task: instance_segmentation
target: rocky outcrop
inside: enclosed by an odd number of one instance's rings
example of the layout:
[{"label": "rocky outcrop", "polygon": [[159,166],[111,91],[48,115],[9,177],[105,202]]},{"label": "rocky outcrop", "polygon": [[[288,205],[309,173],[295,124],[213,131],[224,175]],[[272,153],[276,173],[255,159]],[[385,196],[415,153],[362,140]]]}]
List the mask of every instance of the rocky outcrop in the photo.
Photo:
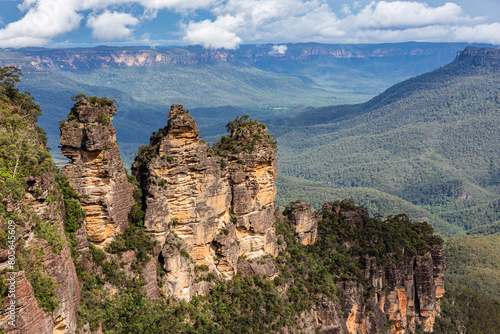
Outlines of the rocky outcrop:
[{"label": "rocky outcrop", "polygon": [[247,114],[230,122],[227,127],[230,132],[230,137],[224,136],[220,141],[214,144],[215,153],[223,159],[219,160],[222,168],[229,171],[229,179],[232,195],[231,212],[239,246],[238,255],[250,258],[260,257],[268,254],[277,256],[277,248],[274,224],[275,219],[274,215],[276,208],[274,202],[277,190],[275,180],[278,174],[278,167],[276,157],[276,143],[273,137],[267,133],[267,128],[262,124],[248,118]]},{"label": "rocky outcrop", "polygon": [[[438,242],[427,252],[411,256],[405,255],[399,260],[395,253],[387,260],[383,261],[365,253],[363,262],[365,263],[364,276],[366,280],[363,284],[359,279],[337,283],[342,311],[344,315],[345,328],[342,332],[337,325],[335,330],[325,327],[331,317],[337,317],[338,312],[333,308],[317,312],[316,316],[322,332],[327,333],[346,333],[355,334],[384,333],[401,334],[414,333],[418,327],[425,332],[432,332],[435,320],[440,315],[440,301],[444,293],[444,271],[447,265],[443,248]],[[321,212],[330,211],[335,218],[347,221],[348,228],[354,230],[361,228],[360,221],[369,221],[368,212],[364,209],[346,209],[338,205],[333,205],[326,203]],[[296,221],[300,221],[297,216],[302,217],[309,215],[303,214],[305,206],[303,202],[296,202],[291,204],[288,215]],[[362,247],[357,240],[345,242],[344,247]],[[373,235],[374,243],[379,236]],[[354,204],[350,202],[345,202],[346,206]],[[340,234],[347,233],[341,230]],[[405,249],[400,250],[404,254]]]},{"label": "rocky outcrop", "polygon": [[294,224],[297,237],[297,241],[303,245],[309,245],[313,244],[316,240],[319,217],[313,213],[308,204],[305,201],[299,200],[289,204],[291,205],[284,211],[290,221]]},{"label": "rocky outcrop", "polygon": [[491,48],[483,47],[483,48],[471,46],[468,46],[462,51],[457,52],[457,57],[452,64],[457,63],[463,62],[473,66],[489,66],[493,68],[497,68],[500,64],[500,50],[495,48]]},{"label": "rocky outcrop", "polygon": [[[274,227],[274,200],[276,193],[275,179],[277,175],[276,148],[265,144],[270,138],[264,126],[256,123],[234,128],[231,137],[227,137],[213,149],[201,138],[195,121],[181,105],[172,105],[167,126],[153,134],[150,145],[142,148],[132,168],[133,173],[140,182],[145,196],[145,224],[147,231],[154,235],[158,245],[156,251],[166,272],[164,292],[188,301],[195,294],[206,293],[211,279],[231,278],[238,271],[238,257],[258,258],[268,255],[276,255],[276,239]],[[254,147],[251,152],[231,149],[244,146]]]},{"label": "rocky outcrop", "polygon": [[338,286],[341,293],[341,302],[343,311],[347,314],[346,325],[349,333],[388,333],[399,334],[414,333],[417,327],[422,328],[424,332],[432,332],[435,320],[440,313],[439,304],[444,292],[443,279],[443,263],[444,257],[441,249],[436,248],[422,256],[407,259],[403,265],[392,263],[381,265],[374,261],[370,262],[365,270],[365,276],[374,288],[370,293],[362,286],[355,282],[343,283]]},{"label": "rocky outcrop", "polygon": [[89,99],[81,98],[71,110],[67,120],[61,122],[61,136],[62,154],[72,161],[63,169],[63,173],[68,179],[70,184],[81,197],[80,201],[87,214],[85,221],[86,234],[90,241],[101,247],[110,242],[114,236],[123,232],[128,225],[128,214],[134,202],[132,196],[133,186],[128,183],[126,173],[119,153],[119,149],[116,139],[116,132],[111,121],[116,112],[116,107],[112,105],[112,101],[94,98]]}]

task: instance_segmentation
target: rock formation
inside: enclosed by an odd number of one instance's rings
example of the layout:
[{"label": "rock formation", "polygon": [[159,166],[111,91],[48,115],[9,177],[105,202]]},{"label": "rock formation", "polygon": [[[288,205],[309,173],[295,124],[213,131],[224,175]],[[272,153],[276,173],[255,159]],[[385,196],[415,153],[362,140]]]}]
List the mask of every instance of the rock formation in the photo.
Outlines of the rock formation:
[{"label": "rock formation", "polygon": [[295,226],[295,230],[297,234],[297,241],[303,245],[311,245],[316,241],[317,233],[318,222],[320,218],[312,212],[308,204],[305,201],[299,200],[290,204],[289,208],[287,208],[285,212],[288,218]]},{"label": "rock formation", "polygon": [[63,173],[77,193],[81,196],[82,207],[86,210],[87,215],[85,220],[86,232],[87,237],[98,246],[102,247],[111,241],[115,235],[123,233],[128,223],[128,214],[134,202],[132,197],[133,187],[127,180],[126,172],[119,154],[119,149],[116,139],[116,132],[111,121],[116,112],[116,107],[106,99],[92,99],[81,98],[71,110],[67,120],[61,122],[61,135],[62,155],[72,160],[63,170]]},{"label": "rock formation", "polygon": [[[134,174],[140,182],[144,191],[146,208],[145,225],[148,231],[154,235],[158,243],[157,252],[167,274],[165,288],[167,294],[188,300],[195,294],[206,293],[210,279],[231,278],[238,270],[238,258],[245,257],[250,259],[270,255],[276,255],[276,240],[274,226],[274,200],[276,193],[275,179],[277,175],[276,148],[268,143],[270,138],[265,127],[254,121],[235,125],[230,137],[226,137],[212,149],[201,137],[195,121],[181,105],[173,105],[170,111],[168,125],[152,136],[150,145],[142,148],[132,168]],[[201,273],[196,278],[193,272]]]},{"label": "rock formation", "polygon": [[[444,293],[444,271],[447,264],[442,245],[434,244],[430,250],[421,255],[405,256],[403,260],[390,260],[386,263],[373,257],[365,255],[365,263],[364,276],[368,284],[364,285],[359,280],[336,283],[339,292],[341,310],[345,316],[343,321],[339,321],[339,312],[336,307],[323,303],[316,306],[315,317],[322,333],[384,333],[401,334],[414,333],[417,327],[422,328],[424,332],[432,332],[435,319],[440,313],[440,301]],[[333,206],[327,203],[319,213],[314,215],[304,201],[298,201],[291,204],[285,211],[290,221],[295,227],[298,241],[310,240],[312,235],[316,235],[319,218],[318,214],[331,213],[334,217],[347,220],[350,228],[356,229],[357,224],[370,219],[366,210],[356,209],[344,209],[339,205]],[[345,243],[348,248],[356,245],[357,241]],[[306,226],[316,226],[316,228],[303,228]],[[304,231],[310,231],[308,236]]]},{"label": "rock formation", "polygon": [[[275,141],[265,126],[245,115],[227,124],[229,134],[211,147],[201,138],[195,121],[181,105],[172,105],[167,126],[152,135],[150,145],[140,148],[132,170],[142,188],[142,213],[139,191],[133,193],[134,186],[129,183],[119,155],[115,132],[111,120],[117,109],[106,99],[82,98],[74,106],[67,120],[61,123],[62,153],[72,161],[62,171],[79,196],[74,195],[73,201],[80,201],[87,214],[82,227],[74,231],[72,244],[78,252],[79,268],[101,284],[100,296],[138,289],[137,296],[144,293],[151,299],[161,298],[159,285],[164,297],[188,301],[194,296],[207,294],[217,282],[239,276],[260,275],[269,290],[287,300],[289,296],[309,297],[309,305],[295,314],[299,331],[306,333],[381,333],[402,334],[413,333],[419,328],[430,333],[440,310],[440,300],[444,294],[443,275],[446,263],[443,249],[426,224],[418,225],[413,236],[420,240],[417,246],[410,237],[405,243],[390,242],[390,251],[384,249],[385,236],[364,233],[365,227],[381,234],[380,226],[374,227],[366,209],[347,201],[325,204],[322,209],[315,212],[302,200],[291,203],[282,215],[275,205],[277,168]],[[64,232],[64,206],[53,169],[40,176],[27,178],[24,198],[16,203],[10,197],[3,200],[6,212],[21,212],[24,220],[18,227],[18,245],[22,245],[26,270],[17,272],[17,328],[8,327],[8,309],[2,308],[0,315],[0,329],[7,333],[76,333],[76,311],[80,302],[80,293],[74,265]],[[36,294],[36,285],[30,285],[34,273],[49,279],[54,285],[56,303],[49,313]],[[100,333],[106,324],[99,319],[83,325],[85,333]],[[404,220],[402,225],[390,225],[400,233],[411,231],[412,222]],[[5,249],[0,249],[0,269],[6,269],[8,256]],[[145,249],[151,254],[150,235],[155,241],[153,258],[144,256]],[[293,260],[294,253],[309,252],[303,261]],[[295,332],[286,325],[272,332]],[[276,237],[275,220],[280,223],[281,236]],[[322,290],[323,282],[317,278],[326,276],[328,289]],[[83,301],[89,291],[81,289]],[[318,260],[322,253],[329,263]],[[126,230],[129,221],[137,224]],[[290,264],[290,271],[283,267],[284,262]],[[145,237],[140,241],[133,238],[138,235]],[[320,269],[316,272],[304,263]],[[244,277],[250,283],[256,277]],[[304,282],[313,286],[309,291]],[[146,232],[142,229],[142,215]],[[125,245],[134,239],[134,245]],[[430,243],[422,246],[422,240]]]},{"label": "rock formation", "polygon": [[390,333],[398,334],[414,333],[418,325],[425,332],[432,332],[435,320],[440,313],[440,301],[444,293],[444,256],[442,248],[435,248],[424,255],[407,259],[403,266],[393,263],[382,265],[374,261],[370,262],[365,271],[365,276],[373,286],[372,296],[366,300],[367,290],[354,282],[343,283],[338,286],[341,293],[341,301],[342,309],[346,315],[346,324],[349,334],[362,333],[380,333],[385,328],[390,328]]}]

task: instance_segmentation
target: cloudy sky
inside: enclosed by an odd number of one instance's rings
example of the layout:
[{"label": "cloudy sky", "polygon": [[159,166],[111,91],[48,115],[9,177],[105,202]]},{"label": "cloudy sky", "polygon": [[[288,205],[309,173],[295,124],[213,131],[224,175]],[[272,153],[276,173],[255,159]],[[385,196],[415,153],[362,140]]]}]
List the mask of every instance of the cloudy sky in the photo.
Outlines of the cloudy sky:
[{"label": "cloudy sky", "polygon": [[378,1],[362,0],[358,1],[330,0],[23,0],[0,0],[0,48],[36,46],[53,47],[69,47],[103,45],[202,45],[208,48],[236,49],[241,44],[303,42],[338,43],[377,43],[415,41],[486,43],[500,45],[500,0],[476,0]]}]

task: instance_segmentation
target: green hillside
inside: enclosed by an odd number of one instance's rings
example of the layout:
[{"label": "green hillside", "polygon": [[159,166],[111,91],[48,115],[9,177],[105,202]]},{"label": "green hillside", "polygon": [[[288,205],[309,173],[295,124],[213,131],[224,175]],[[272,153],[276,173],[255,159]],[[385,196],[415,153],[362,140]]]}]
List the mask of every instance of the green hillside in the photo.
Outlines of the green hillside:
[{"label": "green hillside", "polygon": [[500,302],[482,293],[458,286],[454,284],[445,284],[446,293],[443,298],[441,306],[441,317],[436,319],[434,327],[434,334],[465,333],[472,334],[500,334]]},{"label": "green hillside", "polygon": [[[334,188],[372,188],[400,198],[430,212],[434,216],[457,226],[463,231],[482,225],[490,224],[499,219],[498,201],[500,193],[500,52],[495,49],[481,49],[472,47],[467,49],[452,63],[432,72],[405,81],[392,87],[366,103],[308,110],[285,122],[277,122],[270,128],[277,136],[280,147],[279,155],[281,175],[298,177],[328,185]],[[445,236],[457,235],[458,230],[445,230],[436,225],[438,232]],[[308,200],[311,194],[303,199]]]},{"label": "green hillside", "polygon": [[479,235],[448,239],[445,244],[445,249],[450,266],[446,274],[447,281],[471,289],[482,292],[486,294],[500,302],[500,234],[497,234],[485,236]]}]

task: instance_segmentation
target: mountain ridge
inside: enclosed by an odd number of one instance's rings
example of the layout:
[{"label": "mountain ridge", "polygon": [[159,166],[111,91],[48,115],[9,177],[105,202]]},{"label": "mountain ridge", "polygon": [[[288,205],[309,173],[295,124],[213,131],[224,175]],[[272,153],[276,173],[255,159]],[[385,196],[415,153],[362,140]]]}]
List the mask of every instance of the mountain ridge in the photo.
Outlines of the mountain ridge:
[{"label": "mountain ridge", "polygon": [[468,44],[462,43],[424,43],[406,42],[408,43],[384,44],[354,44],[350,45],[341,44],[299,43],[285,43],[286,50],[280,52],[272,51],[275,44],[253,45],[242,45],[238,50],[208,50],[201,47],[158,47],[154,48],[142,47],[116,47],[100,46],[92,48],[55,49],[35,48],[3,49],[5,51],[14,51],[24,55],[30,59],[38,62],[46,67],[69,68],[77,69],[79,64],[87,67],[90,61],[93,65],[110,66],[151,66],[156,63],[183,65],[210,62],[234,62],[240,60],[254,63],[271,59],[303,61],[321,59],[363,58],[370,57],[375,58],[401,56],[422,56],[443,53],[443,47],[450,49],[463,48]]},{"label": "mountain ridge", "polygon": [[459,54],[453,62],[434,71],[404,81],[391,87],[376,97],[362,104],[326,107],[306,111],[282,122],[270,123],[270,127],[276,134],[281,147],[281,158],[282,174],[311,180],[343,188],[358,187],[374,188],[407,200],[442,218],[460,215],[460,211],[498,199],[500,195],[493,175],[497,175],[495,162],[500,150],[498,146],[500,120],[497,112],[500,108],[498,97],[500,82],[498,61],[499,49],[469,47]]}]

